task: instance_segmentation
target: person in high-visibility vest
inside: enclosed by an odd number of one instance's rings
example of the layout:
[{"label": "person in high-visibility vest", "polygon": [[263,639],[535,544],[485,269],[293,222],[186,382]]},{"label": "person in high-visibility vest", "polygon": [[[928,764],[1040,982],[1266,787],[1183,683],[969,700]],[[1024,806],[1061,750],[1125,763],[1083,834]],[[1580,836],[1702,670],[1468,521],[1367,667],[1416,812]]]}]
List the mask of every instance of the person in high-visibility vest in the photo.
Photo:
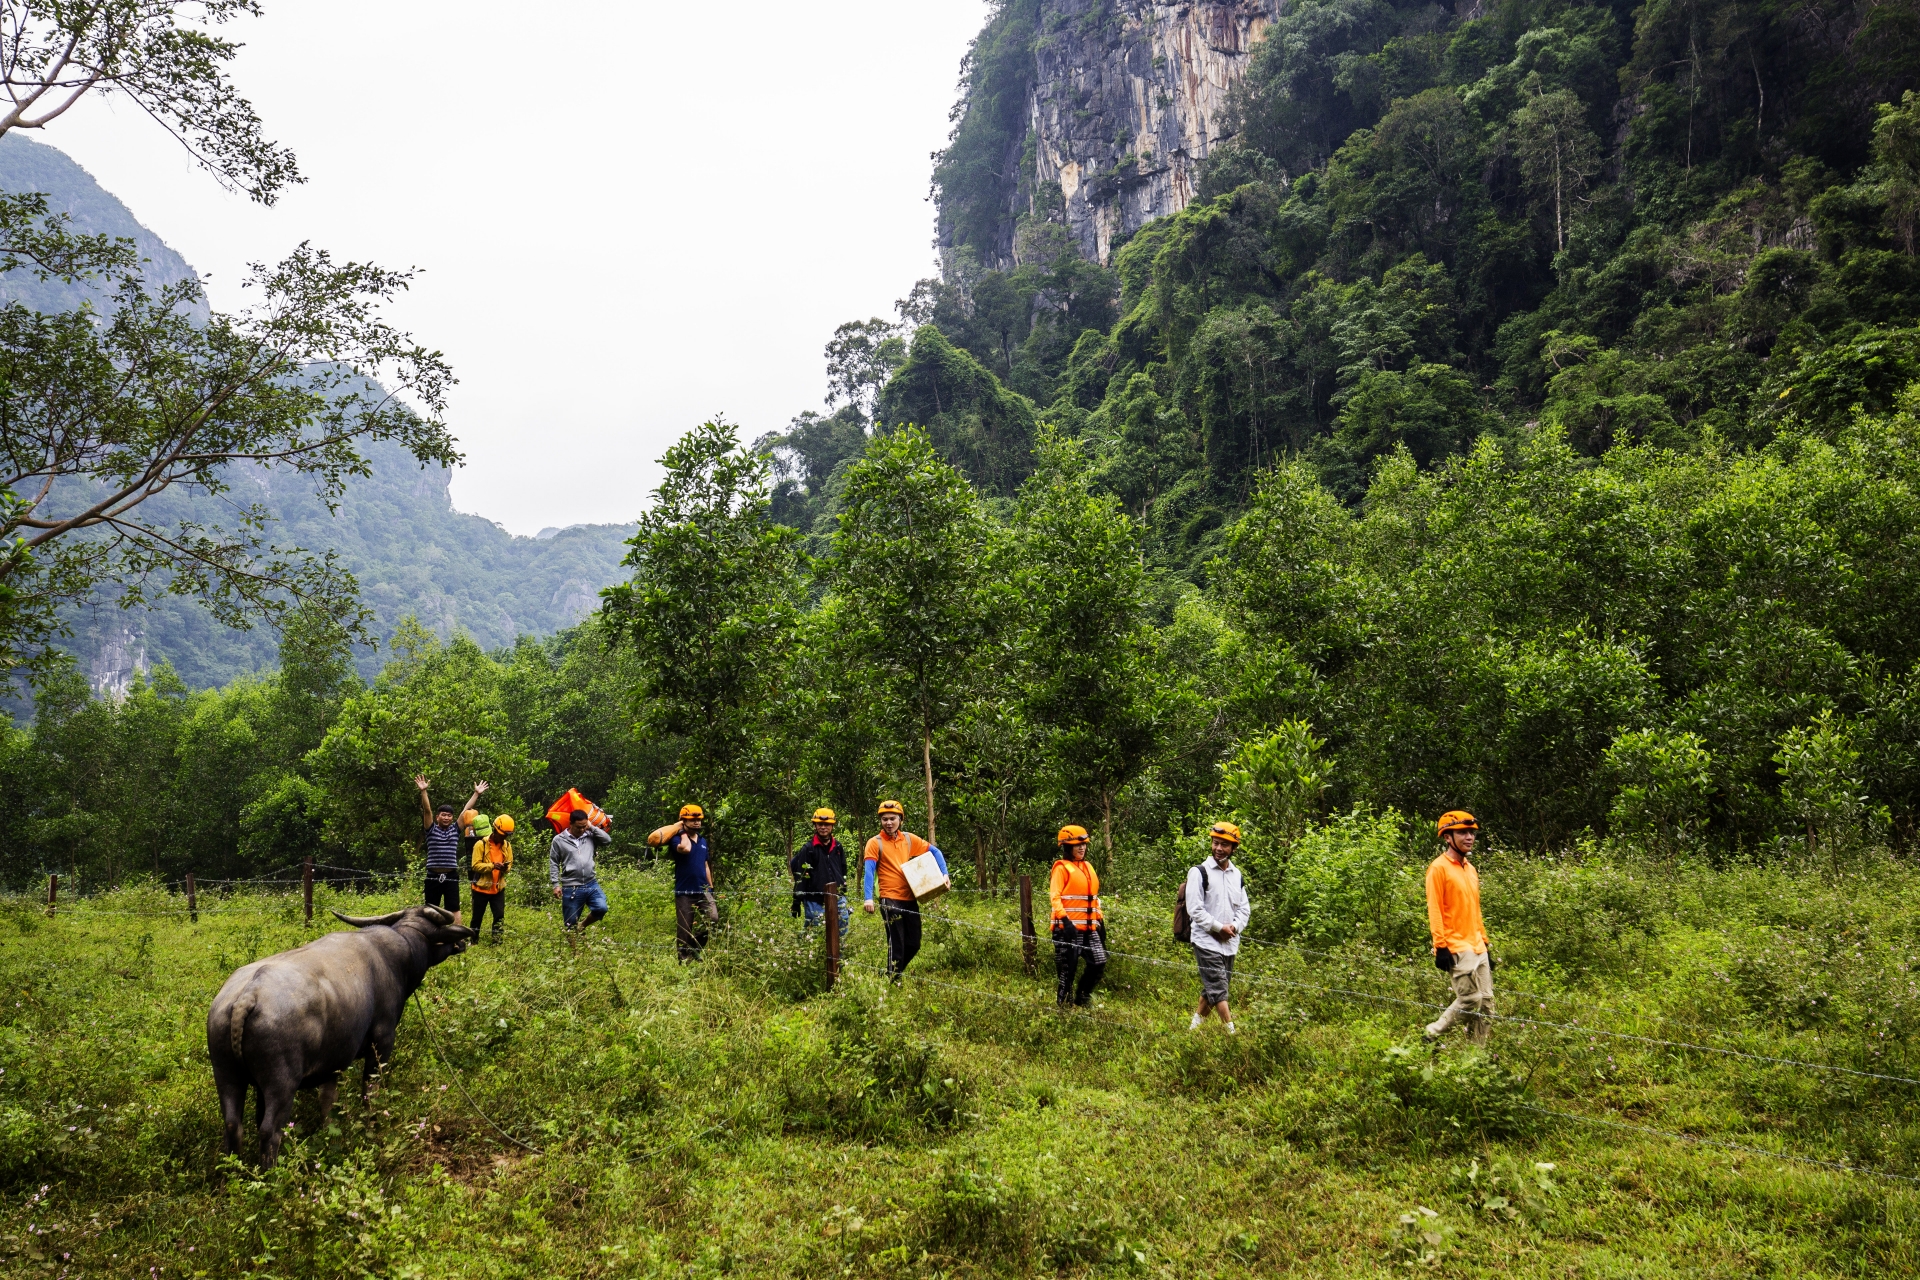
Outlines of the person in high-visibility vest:
[{"label": "person in high-visibility vest", "polygon": [[881,832],[867,842],[864,851],[864,911],[870,914],[876,911],[876,892],[887,939],[888,952],[887,971],[896,984],[922,944],[922,915],[903,868],[913,858],[931,851],[942,874],[949,874],[943,853],[919,836],[902,830],[904,807],[896,800],[885,800],[878,809]]},{"label": "person in high-visibility vest", "polygon": [[494,817],[483,834],[479,830],[479,822],[475,823],[477,838],[473,846],[470,865],[472,897],[472,929],[477,935],[484,913],[492,911],[491,941],[497,943],[502,939],[504,920],[504,900],[503,883],[512,866],[513,849],[508,837],[516,827],[511,815],[500,814]]},{"label": "person in high-visibility vest", "polygon": [[[1086,1006],[1106,967],[1108,958],[1097,871],[1087,859],[1089,836],[1084,826],[1067,825],[1057,835],[1062,854],[1054,863],[1050,878],[1051,930],[1056,966],[1056,996],[1058,1007]],[[1076,974],[1084,957],[1085,966],[1076,986]]]},{"label": "person in high-visibility vest", "polygon": [[1429,866],[1426,877],[1426,900],[1437,969],[1447,973],[1455,998],[1436,1021],[1424,1028],[1428,1039],[1437,1038],[1459,1022],[1466,1021],[1471,1042],[1483,1046],[1489,1038],[1494,1007],[1490,948],[1481,913],[1478,873],[1470,861],[1480,827],[1473,815],[1461,809],[1442,814],[1436,825],[1444,850]]}]

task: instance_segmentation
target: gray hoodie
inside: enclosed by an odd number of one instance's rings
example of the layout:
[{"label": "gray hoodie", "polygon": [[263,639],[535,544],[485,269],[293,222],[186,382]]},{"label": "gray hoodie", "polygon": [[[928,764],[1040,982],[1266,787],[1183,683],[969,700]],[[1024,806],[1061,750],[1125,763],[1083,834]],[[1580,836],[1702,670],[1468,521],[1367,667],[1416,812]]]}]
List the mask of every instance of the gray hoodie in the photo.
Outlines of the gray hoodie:
[{"label": "gray hoodie", "polygon": [[579,887],[596,882],[595,846],[610,843],[610,833],[589,824],[584,835],[576,837],[569,830],[558,833],[551,843],[549,857],[550,884],[565,887]]}]

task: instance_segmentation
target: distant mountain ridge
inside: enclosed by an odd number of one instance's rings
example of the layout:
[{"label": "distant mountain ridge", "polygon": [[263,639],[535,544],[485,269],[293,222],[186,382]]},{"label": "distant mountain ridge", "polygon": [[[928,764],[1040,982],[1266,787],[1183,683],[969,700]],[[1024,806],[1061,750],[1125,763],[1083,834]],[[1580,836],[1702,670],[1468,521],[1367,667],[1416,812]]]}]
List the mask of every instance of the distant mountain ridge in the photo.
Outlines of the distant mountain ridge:
[{"label": "distant mountain ridge", "polygon": [[[169,492],[145,508],[155,520],[231,524],[234,506],[258,501],[279,518],[268,535],[276,543],[338,552],[375,616],[374,634],[384,643],[409,613],[443,637],[462,631],[486,648],[510,645],[519,635],[545,635],[575,624],[597,606],[599,590],[621,579],[620,563],[633,525],[578,525],[518,538],[485,517],[453,510],[448,469],[422,466],[397,444],[366,447],[373,475],[350,481],[335,513],[314,495],[311,482],[288,471],[246,467],[225,497]],[[219,625],[194,601],[167,597],[149,609],[123,610],[107,599],[74,611],[72,639],[65,644],[99,693],[122,691],[136,673],[166,660],[193,687],[210,687],[274,663],[278,639],[267,629],[240,632]],[[193,268],[75,162],[53,147],[11,134],[0,138],[0,190],[42,192],[83,231],[131,238],[148,261],[149,279],[158,285],[194,277]],[[15,301],[42,311],[68,310],[101,293],[15,274],[0,278],[0,302]],[[370,675],[385,660],[384,652],[363,654],[362,671]]]}]

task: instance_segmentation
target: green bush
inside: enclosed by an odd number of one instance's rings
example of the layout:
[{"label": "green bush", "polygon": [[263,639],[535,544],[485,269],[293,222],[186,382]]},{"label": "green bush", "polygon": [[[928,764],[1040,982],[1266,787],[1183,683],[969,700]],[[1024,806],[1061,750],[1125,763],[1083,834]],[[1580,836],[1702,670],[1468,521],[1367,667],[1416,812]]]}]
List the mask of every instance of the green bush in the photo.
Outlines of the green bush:
[{"label": "green bush", "polygon": [[1360,806],[1325,823],[1308,827],[1292,848],[1278,907],[1288,933],[1312,946],[1324,948],[1343,943],[1369,922],[1385,915],[1396,878],[1413,874],[1400,855],[1404,826],[1403,816],[1391,809],[1376,813],[1368,807]]},{"label": "green bush", "polygon": [[1670,890],[1635,868],[1596,852],[1579,861],[1504,857],[1491,867],[1480,867],[1484,915],[1495,954],[1577,981],[1624,973],[1638,962],[1641,946],[1655,935],[1671,908]]},{"label": "green bush", "polygon": [[954,1258],[990,1260],[995,1263],[1025,1262],[1039,1252],[1046,1237],[1045,1201],[1025,1167],[1016,1166],[1004,1173],[984,1156],[949,1153],[936,1182],[916,1205],[917,1243],[925,1252]]},{"label": "green bush", "polygon": [[1532,1129],[1535,1114],[1526,1110],[1527,1096],[1524,1081],[1479,1049],[1435,1054],[1426,1047],[1392,1046],[1381,1059],[1386,1088],[1405,1110],[1410,1122],[1426,1135],[1447,1141],[1512,1136]]}]

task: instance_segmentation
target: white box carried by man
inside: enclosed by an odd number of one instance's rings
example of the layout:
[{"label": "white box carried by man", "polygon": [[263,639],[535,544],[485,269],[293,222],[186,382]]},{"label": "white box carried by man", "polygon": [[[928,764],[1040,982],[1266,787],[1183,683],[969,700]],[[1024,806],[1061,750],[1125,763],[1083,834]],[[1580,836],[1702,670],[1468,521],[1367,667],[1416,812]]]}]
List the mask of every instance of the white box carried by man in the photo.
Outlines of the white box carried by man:
[{"label": "white box carried by man", "polygon": [[900,865],[917,903],[923,907],[946,894],[951,888],[950,878],[944,873],[932,852],[928,851],[910,859]]}]

